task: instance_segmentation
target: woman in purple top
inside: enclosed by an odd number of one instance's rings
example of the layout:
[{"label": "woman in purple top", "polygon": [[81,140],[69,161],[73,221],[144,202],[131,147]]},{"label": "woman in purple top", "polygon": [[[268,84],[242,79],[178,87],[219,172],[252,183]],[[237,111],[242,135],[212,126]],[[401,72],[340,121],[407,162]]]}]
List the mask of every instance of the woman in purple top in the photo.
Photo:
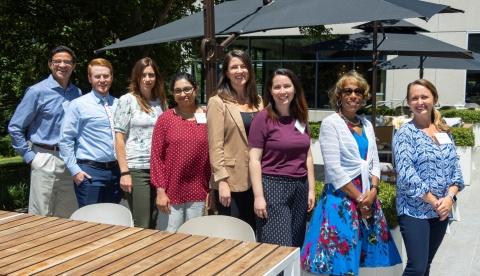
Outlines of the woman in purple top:
[{"label": "woman in purple top", "polygon": [[288,246],[300,247],[303,243],[306,225],[306,213],[314,207],[314,184],[313,161],[310,146],[310,141],[308,125],[308,109],[303,90],[297,77],[290,69],[277,69],[267,83],[267,90],[264,96],[265,109],[256,115],[251,125],[249,134],[250,158],[249,164],[250,174],[254,195],[254,209],[256,216],[256,233],[258,241]]}]

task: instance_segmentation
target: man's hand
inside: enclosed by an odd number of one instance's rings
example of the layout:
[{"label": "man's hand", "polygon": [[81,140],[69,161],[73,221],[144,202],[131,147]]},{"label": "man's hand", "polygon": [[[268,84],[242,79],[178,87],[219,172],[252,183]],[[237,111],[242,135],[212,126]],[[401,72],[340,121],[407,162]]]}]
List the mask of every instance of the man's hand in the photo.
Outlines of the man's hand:
[{"label": "man's hand", "polygon": [[83,182],[85,178],[90,179],[91,179],[91,176],[86,173],[82,171],[78,173],[73,176],[73,180],[76,185],[80,185]]}]

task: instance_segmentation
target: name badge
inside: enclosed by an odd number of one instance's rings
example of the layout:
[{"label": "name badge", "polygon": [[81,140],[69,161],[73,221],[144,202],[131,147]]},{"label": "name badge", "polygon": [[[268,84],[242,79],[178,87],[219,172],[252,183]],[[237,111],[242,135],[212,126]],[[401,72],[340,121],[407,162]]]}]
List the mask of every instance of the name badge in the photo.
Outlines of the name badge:
[{"label": "name badge", "polygon": [[448,134],[446,133],[435,133],[435,138],[437,139],[438,143],[442,145],[445,144],[451,144],[453,143]]},{"label": "name badge", "polygon": [[207,120],[206,113],[196,113],[194,114],[196,122],[199,124],[206,124],[207,122]]},{"label": "name badge", "polygon": [[305,131],[306,125],[297,120],[296,120],[295,124],[295,128],[300,132],[303,134],[305,133]]}]

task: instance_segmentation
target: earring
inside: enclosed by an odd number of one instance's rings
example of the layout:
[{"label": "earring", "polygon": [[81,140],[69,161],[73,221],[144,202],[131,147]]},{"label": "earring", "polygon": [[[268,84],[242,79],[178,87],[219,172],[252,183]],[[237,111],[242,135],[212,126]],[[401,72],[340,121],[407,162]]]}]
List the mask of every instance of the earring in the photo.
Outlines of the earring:
[{"label": "earring", "polygon": [[339,108],[340,110],[341,105],[341,101],[339,100],[338,99],[336,105],[338,110]]}]

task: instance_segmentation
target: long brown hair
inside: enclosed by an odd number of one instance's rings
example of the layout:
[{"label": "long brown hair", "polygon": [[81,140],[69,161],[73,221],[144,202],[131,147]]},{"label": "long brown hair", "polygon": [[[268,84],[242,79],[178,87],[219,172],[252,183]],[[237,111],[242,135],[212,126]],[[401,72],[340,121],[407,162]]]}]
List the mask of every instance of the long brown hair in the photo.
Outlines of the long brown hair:
[{"label": "long brown hair", "polygon": [[[428,89],[431,93],[434,99],[434,105],[437,104],[439,96],[436,87],[429,81],[425,79],[419,79],[412,82],[407,85],[407,93],[406,98],[407,102],[410,102],[410,88],[414,85],[419,85],[424,87]],[[448,132],[450,131],[450,127],[445,123],[439,111],[435,109],[435,105],[433,107],[431,115],[431,121],[435,126],[438,129],[442,131]]]},{"label": "long brown hair", "polygon": [[270,78],[268,79],[266,89],[264,95],[264,103],[266,107],[269,118],[274,121],[278,121],[279,114],[275,106],[275,102],[272,95],[272,90],[273,80],[275,76],[280,75],[288,77],[291,81],[294,87],[294,95],[289,107],[290,115],[304,124],[308,124],[308,106],[305,98],[304,91],[301,84],[299,79],[292,71],[288,69],[281,68],[275,70]]},{"label": "long brown hair", "polygon": [[165,93],[164,80],[162,76],[159,71],[157,64],[149,57],[145,57],[137,61],[134,66],[131,73],[130,82],[128,88],[129,92],[135,96],[140,107],[144,112],[148,113],[152,111],[152,109],[148,99],[141,93],[140,87],[140,83],[142,79],[144,69],[149,66],[153,68],[155,75],[155,83],[152,89],[151,99],[155,100],[159,99],[162,110],[165,110],[166,104],[166,97]]},{"label": "long brown hair", "polygon": [[252,63],[249,56],[242,50],[234,49],[236,50],[232,50],[226,54],[222,66],[222,73],[218,82],[217,89],[217,95],[223,100],[232,101],[236,101],[236,91],[231,87],[230,80],[227,76],[230,61],[235,57],[240,59],[245,65],[248,68],[249,76],[248,80],[246,84],[246,95],[249,100],[249,105],[253,106],[258,109],[260,104],[259,96],[257,95],[255,74],[253,70]]}]

